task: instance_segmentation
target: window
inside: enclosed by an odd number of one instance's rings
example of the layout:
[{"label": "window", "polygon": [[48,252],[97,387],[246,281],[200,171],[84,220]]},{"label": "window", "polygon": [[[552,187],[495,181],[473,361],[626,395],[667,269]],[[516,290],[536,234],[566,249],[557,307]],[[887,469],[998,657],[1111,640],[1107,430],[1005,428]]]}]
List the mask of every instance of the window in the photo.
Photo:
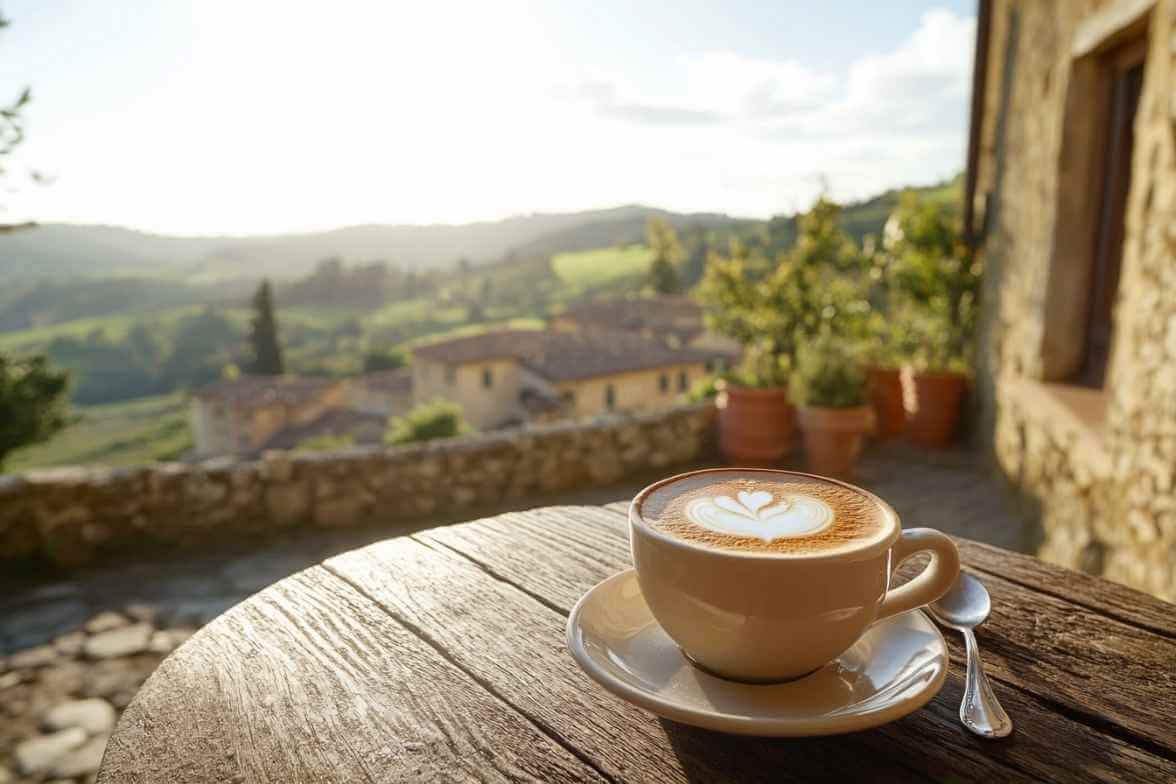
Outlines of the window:
[{"label": "window", "polygon": [[658,389],[661,394],[665,394],[669,392],[670,388],[670,380],[668,374],[664,373],[661,373],[658,378]]},{"label": "window", "polygon": [[493,373],[492,368],[483,368],[482,373],[482,388],[491,388],[493,385]]},{"label": "window", "polygon": [[445,370],[445,383],[451,386],[456,384],[457,376],[457,367],[450,365],[446,365]]},{"label": "window", "polygon": [[705,370],[708,374],[714,372],[716,368],[716,363],[714,359],[707,359],[705,363]]},{"label": "window", "polygon": [[1058,182],[1049,276],[1045,284],[1044,325],[1041,346],[1041,380],[1101,389],[1104,383],[1113,341],[1113,311],[1117,296],[1125,234],[1125,215],[1130,187],[1131,160],[1134,152],[1134,122],[1143,87],[1149,13],[1112,27],[1096,13],[1087,33],[1075,36],[1074,60],[1070,64],[1058,162]]},{"label": "window", "polygon": [[614,386],[611,383],[605,386],[605,407],[610,411],[615,409],[616,405],[616,394]]},{"label": "window", "polygon": [[678,389],[681,393],[687,391],[689,387],[689,376],[687,371],[684,370],[679,372],[678,377]]},{"label": "window", "polygon": [[568,406],[574,406],[575,402],[575,392],[572,390],[566,390],[561,393],[561,401]]},{"label": "window", "polygon": [[1097,219],[1090,280],[1091,285],[1086,317],[1084,352],[1076,380],[1080,385],[1098,388],[1103,385],[1111,347],[1112,311],[1118,287],[1125,232],[1125,213],[1130,181],[1134,123],[1142,86],[1144,48],[1132,48],[1113,59],[1101,182],[1099,186]]}]

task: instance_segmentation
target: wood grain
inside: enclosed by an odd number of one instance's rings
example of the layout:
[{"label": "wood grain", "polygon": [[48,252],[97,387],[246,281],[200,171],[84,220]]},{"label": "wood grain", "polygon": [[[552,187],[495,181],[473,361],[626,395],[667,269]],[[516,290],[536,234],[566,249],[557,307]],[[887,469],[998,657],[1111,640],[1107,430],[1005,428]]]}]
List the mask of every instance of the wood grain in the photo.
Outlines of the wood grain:
[{"label": "wood grain", "polygon": [[1123,585],[1051,564],[1029,556],[1004,550],[977,542],[957,539],[963,560],[975,570],[1001,577],[1009,581],[1089,609],[1120,621],[1176,639],[1176,607]]},{"label": "wood grain", "polygon": [[[411,539],[394,539],[328,560],[324,566],[380,603],[390,614],[446,651],[455,663],[530,718],[590,755],[606,775],[619,781],[674,782],[736,778],[747,781],[811,781],[815,772],[841,772],[847,776],[860,771],[859,763],[847,761],[837,742],[809,743],[802,759],[784,768],[777,747],[769,742],[729,743],[727,737],[707,732],[705,745],[671,743],[679,729],[612,697],[587,678],[568,655],[565,643],[566,616],[547,607],[450,551],[434,549]],[[918,773],[883,755],[872,762],[878,777],[886,780],[925,781]]]},{"label": "wood grain", "polygon": [[733,737],[659,720],[609,695],[582,674],[565,650],[565,616],[586,589],[630,564],[624,505],[537,509],[429,531],[347,553],[273,586],[214,622],[164,662],[125,713],[107,752],[99,782],[318,782],[423,780],[672,782],[745,781],[1176,781],[1176,736],[1169,727],[1176,710],[1176,650],[1162,601],[1099,588],[1102,582],[974,543],[960,542],[966,564],[980,569],[994,599],[994,614],[978,634],[996,690],[1019,727],[1005,742],[985,742],[963,731],[956,714],[962,689],[962,645],[948,633],[952,664],[945,689],[927,707],[885,727],[835,738],[792,740]]},{"label": "wood grain", "polygon": [[[1100,629],[1106,621],[1075,616],[1081,609],[1050,607],[1062,620],[1075,617],[1085,650],[1101,650],[1111,656],[1114,665],[1132,673],[1133,679],[1124,690],[1119,669],[1100,671],[1094,661],[1078,667],[1083,655],[1049,650],[1030,666],[1021,663],[1041,646],[1076,644],[1068,633],[1064,640],[1048,634],[1049,626],[1034,618],[1035,594],[1008,583],[994,585],[987,577],[996,603],[1022,607],[1022,612],[1001,612],[979,631],[990,672],[1020,688],[995,684],[999,696],[1019,709],[1017,737],[1008,744],[995,744],[1003,753],[993,756],[994,745],[963,733],[956,716],[962,678],[963,648],[956,634],[948,636],[953,662],[948,688],[926,710],[875,733],[886,741],[872,743],[867,732],[852,736],[879,751],[898,743],[927,770],[940,754],[925,757],[925,749],[943,747],[969,762],[966,781],[985,769],[994,776],[1012,776],[1015,770],[1044,776],[1034,761],[1059,757],[1088,779],[1099,780],[1099,771],[1107,772],[1107,780],[1171,780],[1176,771],[1171,752],[1171,734],[1162,713],[1172,696],[1153,692],[1147,668],[1129,663],[1134,650],[1156,667],[1150,674],[1162,670],[1168,640],[1131,627]],[[452,549],[482,565],[487,572],[530,593],[541,594],[565,614],[586,588],[629,565],[623,520],[611,510],[569,507],[505,515],[488,525],[483,522],[422,532],[417,538]],[[1128,716],[1119,691],[1148,697],[1153,702],[1142,719]],[[1059,695],[1050,680],[1063,675],[1059,658],[1080,669]],[[1101,725],[1118,721],[1121,738],[1101,730]],[[1073,708],[1077,718],[1057,709],[1058,701]],[[1139,748],[1133,732],[1139,734],[1147,748]],[[1007,761],[1008,769],[984,767]],[[1080,686],[1091,688],[1084,696]]]},{"label": "wood grain", "polygon": [[269,588],[210,624],[165,661],[130,704],[109,744],[99,779],[102,784],[209,782],[378,782],[407,780],[554,781],[602,781],[594,770],[472,680],[414,634],[391,619],[383,610],[322,568],[317,566]]}]

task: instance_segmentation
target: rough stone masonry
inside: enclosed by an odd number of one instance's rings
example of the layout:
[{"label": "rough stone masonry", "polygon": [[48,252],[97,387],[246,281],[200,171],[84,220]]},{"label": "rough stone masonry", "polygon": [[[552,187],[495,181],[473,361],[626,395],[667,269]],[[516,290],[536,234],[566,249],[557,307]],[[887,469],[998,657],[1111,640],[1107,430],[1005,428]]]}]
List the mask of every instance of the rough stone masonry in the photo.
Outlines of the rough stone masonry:
[{"label": "rough stone masonry", "polygon": [[309,525],[330,528],[410,520],[531,495],[617,482],[630,474],[694,460],[712,450],[714,405],[705,403],[652,412],[522,428],[394,448],[369,448],[330,453],[270,452],[255,462],[221,458],[194,465],[172,463],[117,470],[92,467],[71,467],[0,477],[0,560],[41,556],[62,565],[80,565],[119,549],[149,543],[188,545],[210,542],[228,536],[272,533],[291,526]]}]

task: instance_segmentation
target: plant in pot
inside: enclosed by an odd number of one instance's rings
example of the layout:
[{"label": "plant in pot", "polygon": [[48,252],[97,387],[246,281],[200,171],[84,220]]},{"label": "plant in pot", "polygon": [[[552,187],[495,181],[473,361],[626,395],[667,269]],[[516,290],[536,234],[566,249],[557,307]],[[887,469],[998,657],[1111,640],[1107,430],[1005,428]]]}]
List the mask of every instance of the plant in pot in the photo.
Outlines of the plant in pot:
[{"label": "plant in pot", "polygon": [[891,318],[876,312],[871,320],[871,332],[865,365],[867,398],[874,411],[875,422],[873,435],[880,440],[886,440],[900,435],[906,427],[906,413],[902,380],[902,367],[908,354],[904,352],[901,325]]},{"label": "plant in pot", "polygon": [[801,347],[790,380],[791,395],[798,408],[798,417],[803,435],[806,466],[809,471],[822,475],[851,476],[858,459],[865,437],[873,427],[873,410],[867,400],[865,372],[859,359],[846,344],[827,335]]},{"label": "plant in pot", "polygon": [[728,380],[725,394],[719,399],[719,431],[721,451],[732,461],[751,464],[773,463],[788,453],[794,440],[795,410],[789,398],[788,377],[799,343],[816,334],[861,335],[869,309],[862,287],[862,257],[851,239],[838,228],[838,206],[820,198],[811,211],[798,219],[798,235],[794,247],[773,261],[735,245],[729,257],[711,256],[697,292],[706,310],[709,328],[738,340],[744,347],[744,360]]},{"label": "plant in pot", "polygon": [[908,192],[900,201],[900,206],[887,222],[884,240],[893,259],[895,306],[892,321],[905,331],[913,370],[907,433],[912,442],[931,447],[945,447],[953,441],[959,426],[973,351],[981,272],[980,262],[972,258],[963,240],[958,209],[949,203],[923,200]]}]

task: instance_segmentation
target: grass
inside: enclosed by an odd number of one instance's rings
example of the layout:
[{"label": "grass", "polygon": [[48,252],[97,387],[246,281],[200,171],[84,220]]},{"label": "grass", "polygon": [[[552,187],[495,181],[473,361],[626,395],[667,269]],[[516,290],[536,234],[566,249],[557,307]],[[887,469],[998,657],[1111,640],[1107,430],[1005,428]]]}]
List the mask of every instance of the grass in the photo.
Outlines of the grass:
[{"label": "grass", "polygon": [[618,279],[646,274],[653,257],[652,250],[642,245],[632,245],[622,248],[610,248],[558,254],[552,260],[553,271],[566,285],[579,290],[594,289]]},{"label": "grass", "polygon": [[42,350],[56,337],[84,337],[95,329],[102,329],[110,339],[120,340],[136,323],[173,324],[183,316],[198,313],[200,306],[186,306],[174,309],[143,313],[110,315],[76,320],[16,331],[0,332],[0,351],[8,353],[21,353]]},{"label": "grass", "polygon": [[187,418],[188,407],[186,398],[182,392],[107,405],[73,408],[79,419],[46,443],[24,448],[11,455],[3,467],[4,472],[12,472],[66,465],[95,463],[113,466],[129,466],[176,458],[192,446]]}]

